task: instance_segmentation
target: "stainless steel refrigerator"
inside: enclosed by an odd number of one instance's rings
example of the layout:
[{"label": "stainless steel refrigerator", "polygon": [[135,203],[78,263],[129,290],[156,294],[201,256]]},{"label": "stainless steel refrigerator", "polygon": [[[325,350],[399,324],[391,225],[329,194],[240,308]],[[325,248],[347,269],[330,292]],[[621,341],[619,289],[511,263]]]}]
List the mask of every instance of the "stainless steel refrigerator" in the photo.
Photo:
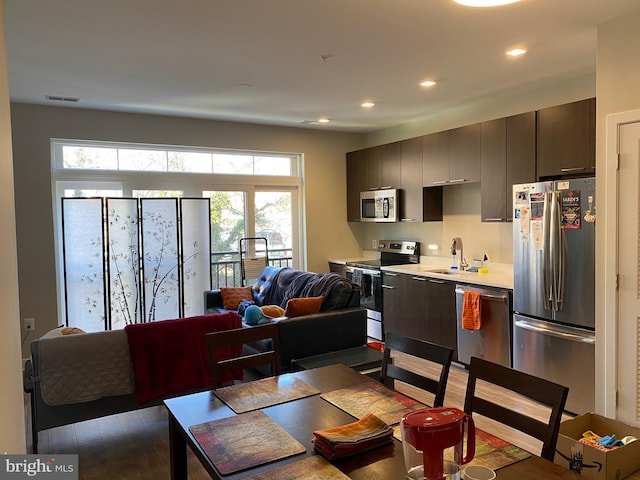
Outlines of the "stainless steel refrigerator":
[{"label": "stainless steel refrigerator", "polygon": [[578,414],[594,410],[595,369],[595,177],[517,185],[513,186],[514,289],[513,294],[513,364],[514,368],[570,387],[566,410]]}]

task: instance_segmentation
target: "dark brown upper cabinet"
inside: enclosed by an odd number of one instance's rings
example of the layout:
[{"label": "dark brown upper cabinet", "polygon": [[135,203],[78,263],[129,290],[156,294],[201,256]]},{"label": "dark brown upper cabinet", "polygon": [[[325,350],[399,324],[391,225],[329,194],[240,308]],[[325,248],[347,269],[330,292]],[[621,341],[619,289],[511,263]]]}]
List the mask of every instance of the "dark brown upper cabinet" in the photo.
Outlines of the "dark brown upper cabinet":
[{"label": "dark brown upper cabinet", "polygon": [[360,221],[360,193],[363,189],[363,181],[362,174],[364,170],[363,166],[364,150],[358,150],[357,151],[347,152],[346,157],[347,195],[347,221]]},{"label": "dark brown upper cabinet", "polygon": [[400,181],[400,142],[393,143],[367,148],[363,150],[363,158],[361,164],[363,169],[362,176],[363,181],[362,190],[375,190],[391,188],[398,188]]},{"label": "dark brown upper cabinet", "polygon": [[512,221],[512,185],[522,183],[535,182],[536,115],[534,111],[522,114],[481,123],[481,220],[485,222]]},{"label": "dark brown upper cabinet", "polygon": [[542,179],[595,174],[595,98],[584,100],[538,110],[537,125],[537,173],[538,179]]},{"label": "dark brown upper cabinet", "polygon": [[507,191],[507,221],[513,220],[513,204],[512,187],[516,184],[536,182],[536,120],[537,116],[536,112],[529,112],[521,114],[507,117],[506,122],[507,135],[506,133],[507,156],[506,169]]},{"label": "dark brown upper cabinet", "polygon": [[381,166],[380,170],[381,174],[380,179],[380,188],[399,188],[402,182],[401,179],[401,142],[394,142],[393,143],[382,145]]},{"label": "dark brown upper cabinet", "polygon": [[448,130],[426,135],[422,137],[423,141],[423,184],[425,187],[438,186],[447,184],[449,180],[449,175],[450,135],[450,131]]},{"label": "dark brown upper cabinet", "polygon": [[475,124],[423,136],[423,183],[425,187],[450,185],[448,184],[480,182],[480,124]]},{"label": "dark brown upper cabinet", "polygon": [[506,134],[507,130],[505,117],[492,121],[482,122],[481,127],[481,221],[486,222],[507,221],[507,204],[506,153],[507,147]]},{"label": "dark brown upper cabinet", "polygon": [[442,221],[442,189],[424,189],[422,176],[423,166],[423,137],[417,137],[400,142],[400,180],[399,199],[400,221],[407,222]]},{"label": "dark brown upper cabinet", "polygon": [[451,130],[450,139],[450,152],[449,183],[467,183],[480,182],[481,124],[478,123]]}]

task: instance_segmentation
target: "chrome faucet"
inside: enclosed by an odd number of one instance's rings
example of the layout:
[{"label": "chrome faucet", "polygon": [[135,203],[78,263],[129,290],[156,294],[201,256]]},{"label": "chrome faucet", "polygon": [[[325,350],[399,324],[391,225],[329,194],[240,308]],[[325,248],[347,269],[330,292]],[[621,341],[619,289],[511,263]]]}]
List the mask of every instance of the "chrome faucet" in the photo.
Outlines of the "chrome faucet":
[{"label": "chrome faucet", "polygon": [[468,266],[465,257],[464,259],[463,244],[461,237],[456,237],[452,239],[451,250],[451,254],[456,256],[457,250],[460,250],[460,270],[464,271]]}]

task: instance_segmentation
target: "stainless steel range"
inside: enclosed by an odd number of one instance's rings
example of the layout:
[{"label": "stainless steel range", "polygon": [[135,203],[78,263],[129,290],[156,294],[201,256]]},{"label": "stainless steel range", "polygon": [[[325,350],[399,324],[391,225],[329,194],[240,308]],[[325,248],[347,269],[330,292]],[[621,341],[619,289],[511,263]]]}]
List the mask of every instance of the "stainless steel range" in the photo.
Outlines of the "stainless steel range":
[{"label": "stainless steel range", "polygon": [[381,240],[378,246],[379,258],[375,259],[356,262],[346,262],[346,277],[354,283],[360,285],[361,306],[367,309],[367,332],[369,337],[382,341],[384,329],[382,314],[382,300],[381,267],[386,266],[419,263],[420,251],[419,242],[409,241]]}]

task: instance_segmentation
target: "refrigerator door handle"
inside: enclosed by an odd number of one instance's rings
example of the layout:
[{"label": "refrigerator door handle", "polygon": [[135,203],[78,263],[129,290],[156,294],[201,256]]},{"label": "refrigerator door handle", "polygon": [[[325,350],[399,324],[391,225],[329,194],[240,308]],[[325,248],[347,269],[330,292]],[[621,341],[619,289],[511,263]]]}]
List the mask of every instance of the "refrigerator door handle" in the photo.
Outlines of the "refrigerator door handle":
[{"label": "refrigerator door handle", "polygon": [[552,192],[546,191],[544,197],[543,222],[543,266],[542,264],[543,282],[544,308],[548,310],[552,309],[552,296],[551,287],[552,283],[551,274],[552,270],[551,263],[552,259],[550,223],[551,217]]},{"label": "refrigerator door handle", "polygon": [[564,270],[565,258],[563,244],[563,231],[561,227],[561,194],[558,192],[553,192],[552,218],[551,219],[552,243],[553,247],[552,251],[553,257],[553,310],[558,311],[562,310],[564,283]]},{"label": "refrigerator door handle", "polygon": [[558,213],[557,217],[558,245],[559,264],[558,277],[559,288],[557,302],[558,300],[558,311],[563,310],[566,275],[565,275],[567,252],[566,253],[565,236],[565,232],[562,226],[562,199],[560,193],[556,193],[557,199],[557,205]]},{"label": "refrigerator door handle", "polygon": [[549,324],[542,325],[538,323],[533,323],[522,320],[513,321],[515,326],[523,329],[546,335],[573,341],[590,344],[595,344],[596,342],[595,334],[591,334],[587,332],[578,331],[577,329],[573,329],[569,327],[563,327],[555,328]]},{"label": "refrigerator door handle", "polygon": [[565,277],[564,273],[565,265],[564,240],[563,231],[561,227],[561,217],[560,194],[556,192],[547,191],[545,197],[543,219],[543,271],[544,297],[545,308],[554,311],[558,311],[562,310]]}]

